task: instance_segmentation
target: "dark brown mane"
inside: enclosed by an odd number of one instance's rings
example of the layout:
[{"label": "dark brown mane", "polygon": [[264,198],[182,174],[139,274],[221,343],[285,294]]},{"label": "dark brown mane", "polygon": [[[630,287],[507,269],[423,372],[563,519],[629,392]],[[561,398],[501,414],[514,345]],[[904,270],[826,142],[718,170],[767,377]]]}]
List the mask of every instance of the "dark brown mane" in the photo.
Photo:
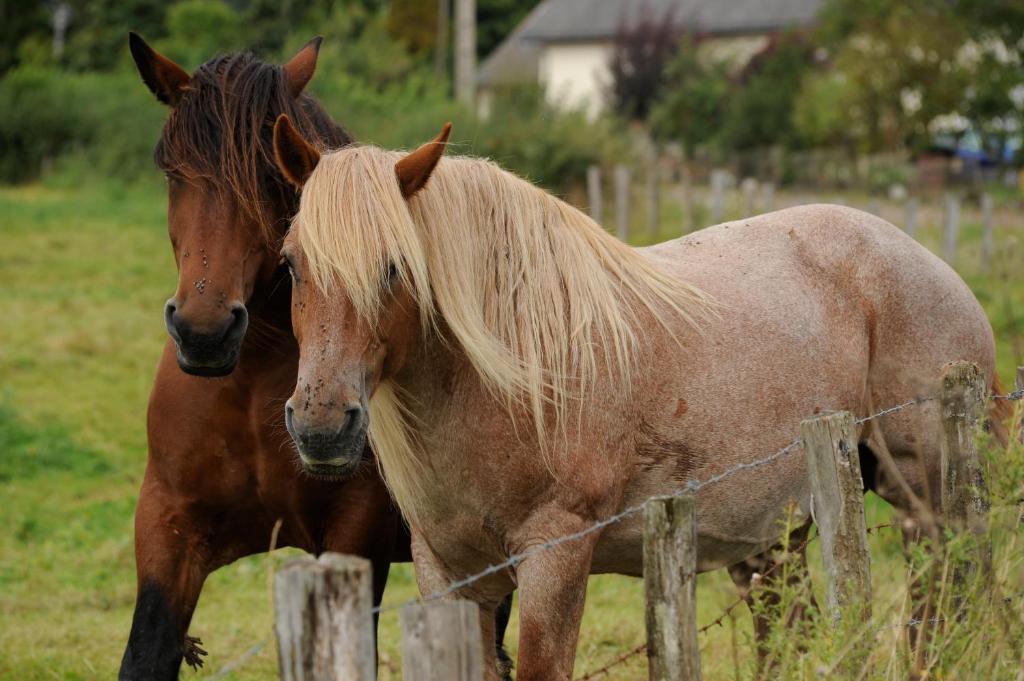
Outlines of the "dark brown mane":
[{"label": "dark brown mane", "polygon": [[295,99],[288,91],[282,67],[264,62],[251,53],[234,53],[215,58],[202,65],[194,74],[180,102],[172,109],[154,154],[157,167],[191,178],[203,178],[233,194],[238,203],[259,226],[266,237],[271,238],[281,232],[282,226],[273,223],[281,218],[272,210],[275,203],[284,202],[290,215],[295,209],[295,194],[275,166],[272,144],[273,125],[279,113],[286,113],[307,138],[322,148],[336,148],[352,143],[349,134],[332,120],[313,98],[304,93]]}]

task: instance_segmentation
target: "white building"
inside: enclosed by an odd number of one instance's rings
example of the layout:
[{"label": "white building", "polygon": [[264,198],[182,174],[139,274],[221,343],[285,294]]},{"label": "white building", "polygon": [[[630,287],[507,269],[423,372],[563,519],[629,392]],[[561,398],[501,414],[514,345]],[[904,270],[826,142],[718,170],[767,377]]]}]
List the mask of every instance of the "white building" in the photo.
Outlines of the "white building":
[{"label": "white building", "polygon": [[542,0],[513,32],[482,62],[478,75],[481,110],[488,111],[495,91],[521,83],[541,83],[550,102],[563,107],[582,107],[593,115],[605,107],[610,77],[609,65],[620,26],[634,25],[643,12],[656,19],[670,16],[680,31],[695,35],[700,42],[700,49],[716,60],[726,60],[741,66],[769,46],[772,36],[784,30],[808,26],[814,22],[824,0]]}]

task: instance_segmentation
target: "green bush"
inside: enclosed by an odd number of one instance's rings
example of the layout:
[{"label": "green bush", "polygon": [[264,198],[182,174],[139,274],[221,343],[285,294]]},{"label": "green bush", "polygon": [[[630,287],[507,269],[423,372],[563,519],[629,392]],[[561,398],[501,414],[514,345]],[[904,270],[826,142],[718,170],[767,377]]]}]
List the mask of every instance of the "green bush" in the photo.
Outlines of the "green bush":
[{"label": "green bush", "polygon": [[[492,115],[485,119],[451,99],[449,83],[434,76],[432,70],[387,33],[386,14],[371,12],[356,5],[335,9],[321,22],[330,39],[324,42],[310,90],[330,113],[360,141],[391,148],[413,148],[434,137],[446,121],[454,122],[451,153],[487,156],[513,171],[552,190],[565,192],[583,180],[588,164],[618,161],[629,153],[625,130],[615,130],[607,120],[590,121],[580,112],[562,112],[549,106],[537,88],[504,93],[491,105]],[[142,174],[152,174],[152,152],[168,110],[156,102],[125,56],[121,68],[110,72],[73,73],[50,67],[20,66],[0,78],[0,182],[30,181],[54,165],[66,184],[94,175],[130,181]],[[186,0],[172,6],[167,15],[168,37],[156,46],[188,69],[195,68],[200,60],[228,47],[245,36],[240,15],[220,0]],[[278,59],[289,58],[310,38],[304,30],[286,40]]]},{"label": "green bush", "polygon": [[80,157],[85,171],[127,179],[152,166],[151,155],[165,112],[154,100],[135,74],[126,72],[76,74],[50,68],[23,66],[8,72],[0,83],[0,181],[13,182],[33,179],[55,162],[62,163],[70,157]]}]

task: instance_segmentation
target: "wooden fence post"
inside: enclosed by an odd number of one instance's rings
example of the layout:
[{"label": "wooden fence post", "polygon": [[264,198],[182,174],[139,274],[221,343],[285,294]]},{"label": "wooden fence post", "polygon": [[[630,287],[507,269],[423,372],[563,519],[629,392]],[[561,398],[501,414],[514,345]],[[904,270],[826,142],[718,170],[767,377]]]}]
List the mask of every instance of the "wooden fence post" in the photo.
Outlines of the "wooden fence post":
[{"label": "wooden fence post", "polygon": [[599,166],[595,165],[590,165],[587,169],[587,186],[590,217],[598,224],[602,224],[602,210],[603,206],[601,180],[601,170]]},{"label": "wooden fence post", "polygon": [[750,217],[756,214],[756,196],[758,184],[756,179],[749,177],[743,180],[741,184],[742,192],[744,196],[744,207],[745,213],[744,217]]},{"label": "wooden fence post", "polygon": [[369,561],[354,556],[326,553],[319,558],[305,557],[288,562],[275,576],[275,626],[278,648],[281,681],[373,681],[376,677],[376,667],[372,610],[372,579]]},{"label": "wooden fence post", "polygon": [[650,681],[701,681],[701,672],[696,614],[696,533],[695,500],[692,495],[650,499],[645,509],[644,546],[644,572],[646,607],[647,645]]},{"label": "wooden fence post", "polygon": [[912,197],[907,200],[905,207],[905,231],[910,237],[916,239],[918,206],[918,200]]},{"label": "wooden fence post", "polygon": [[648,160],[646,176],[646,198],[647,230],[648,236],[652,242],[656,240],[660,230],[660,183],[659,185],[660,175],[657,158],[653,153]]},{"label": "wooden fence post", "polygon": [[826,598],[828,607],[835,621],[852,621],[856,616],[865,620],[870,617],[871,593],[870,563],[863,503],[864,494],[853,417],[849,412],[834,412],[801,422],[801,434],[812,492],[812,514],[822,540],[823,560],[828,580]]},{"label": "wooden fence post", "polygon": [[765,213],[772,212],[774,208],[774,199],[775,187],[774,183],[768,182],[763,185],[763,202],[762,211]]},{"label": "wooden fence post", "polygon": [[[988,576],[991,566],[991,549],[986,540],[989,505],[989,498],[982,465],[975,442],[975,436],[984,415],[986,382],[978,366],[972,363],[961,361],[947,364],[943,369],[941,399],[941,504],[946,525],[957,532],[969,531],[978,540],[977,557],[981,564],[982,574]],[[967,575],[973,574],[977,567],[968,559],[954,573],[954,581],[962,583]]]},{"label": "wooden fence post", "polygon": [[944,205],[944,258],[949,265],[954,265],[955,261],[957,241],[957,235],[959,227],[960,211],[960,203],[958,198],[952,194],[946,194]]},{"label": "wooden fence post", "polygon": [[483,651],[481,639],[479,611],[477,604],[466,600],[437,602],[406,606],[400,612],[402,636],[403,681],[480,681],[483,677]]},{"label": "wooden fence post", "polygon": [[988,272],[991,266],[994,249],[993,201],[990,194],[986,193],[981,196],[982,222],[981,262],[983,271]]},{"label": "wooden fence post", "polygon": [[727,179],[726,171],[717,169],[711,171],[710,181],[711,185],[710,210],[710,221],[712,225],[721,223],[724,218],[724,199],[725,187]]},{"label": "wooden fence post", "polygon": [[631,173],[628,167],[617,165],[614,172],[615,184],[616,216],[618,238],[624,242],[628,242],[629,234],[629,220],[630,216],[629,201]]},{"label": "wooden fence post", "polygon": [[688,164],[684,159],[681,170],[680,187],[680,191],[682,211],[682,234],[686,234],[690,232],[695,231],[701,227],[697,222],[694,207],[693,199],[692,176]]},{"label": "wooden fence post", "polygon": [[1015,387],[1016,390],[1024,390],[1024,366],[1022,366],[1017,368]]}]

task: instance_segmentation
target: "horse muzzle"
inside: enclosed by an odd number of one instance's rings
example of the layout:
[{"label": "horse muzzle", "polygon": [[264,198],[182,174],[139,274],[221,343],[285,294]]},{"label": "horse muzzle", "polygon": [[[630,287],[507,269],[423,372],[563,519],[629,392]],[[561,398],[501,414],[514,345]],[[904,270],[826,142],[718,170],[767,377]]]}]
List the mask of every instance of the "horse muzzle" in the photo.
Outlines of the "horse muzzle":
[{"label": "horse muzzle", "polygon": [[286,427],[296,446],[304,470],[315,477],[337,479],[348,477],[356,471],[361,463],[367,439],[368,415],[361,405],[351,405],[343,410],[339,427],[323,423],[311,423],[296,413],[290,399],[285,410]]},{"label": "horse muzzle", "polygon": [[237,363],[248,322],[247,310],[243,304],[235,303],[230,306],[228,316],[205,328],[201,328],[191,323],[183,316],[176,300],[172,298],[166,303],[164,315],[168,333],[175,342],[179,367],[186,373],[197,376],[212,377],[225,376],[231,373]]}]

